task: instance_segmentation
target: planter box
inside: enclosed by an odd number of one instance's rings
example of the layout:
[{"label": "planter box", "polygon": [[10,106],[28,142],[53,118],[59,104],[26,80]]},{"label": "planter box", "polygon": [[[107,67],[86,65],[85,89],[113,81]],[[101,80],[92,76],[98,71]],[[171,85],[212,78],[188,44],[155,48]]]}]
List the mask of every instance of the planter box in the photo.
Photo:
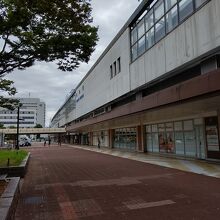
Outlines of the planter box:
[{"label": "planter box", "polygon": [[4,192],[0,198],[0,219],[3,220],[10,220],[14,219],[14,217],[18,200],[20,192],[19,184],[20,182],[20,177],[14,177],[12,178],[8,178],[7,180],[9,181],[7,187]]},{"label": "planter box", "polygon": [[12,166],[0,168],[0,174],[7,174],[8,177],[22,177],[22,179],[25,175],[27,170],[27,166],[29,161],[30,155],[30,154],[29,152],[26,158],[25,158],[19,166]]}]

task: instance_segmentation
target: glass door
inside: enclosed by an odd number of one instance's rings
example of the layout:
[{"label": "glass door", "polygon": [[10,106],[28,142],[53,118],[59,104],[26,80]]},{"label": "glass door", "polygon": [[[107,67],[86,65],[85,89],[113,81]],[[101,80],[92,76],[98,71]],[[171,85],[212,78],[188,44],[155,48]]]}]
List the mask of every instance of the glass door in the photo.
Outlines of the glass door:
[{"label": "glass door", "polygon": [[206,139],[207,153],[207,157],[209,158],[216,159],[220,159],[220,152],[219,139],[218,122],[218,118],[217,116],[215,117],[211,117],[205,118],[205,125]]}]

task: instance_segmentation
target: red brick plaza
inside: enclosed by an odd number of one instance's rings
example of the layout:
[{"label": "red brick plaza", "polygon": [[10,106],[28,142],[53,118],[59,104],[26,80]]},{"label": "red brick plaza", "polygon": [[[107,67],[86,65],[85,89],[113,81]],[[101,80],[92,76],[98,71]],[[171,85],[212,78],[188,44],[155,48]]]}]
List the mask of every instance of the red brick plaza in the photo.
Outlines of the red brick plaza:
[{"label": "red brick plaza", "polygon": [[36,147],[30,148],[31,154],[31,159],[29,164],[28,171],[23,181],[21,193],[16,212],[16,220],[26,220],[72,220],[76,219],[103,220],[107,220],[128,219],[132,220],[153,219],[166,219],[170,220],[189,219],[199,220],[204,219],[220,219],[220,179],[181,171],[162,167],[94,152],[74,148],[65,146],[59,147],[53,145],[50,147]]}]

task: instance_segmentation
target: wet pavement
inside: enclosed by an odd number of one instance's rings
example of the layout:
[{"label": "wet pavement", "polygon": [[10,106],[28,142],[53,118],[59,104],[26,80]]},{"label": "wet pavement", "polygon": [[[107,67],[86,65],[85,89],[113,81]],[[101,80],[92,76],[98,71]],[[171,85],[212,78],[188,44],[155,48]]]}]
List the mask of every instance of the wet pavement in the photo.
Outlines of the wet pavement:
[{"label": "wet pavement", "polygon": [[219,219],[220,213],[220,179],[178,170],[151,164],[144,162],[113,156],[106,153],[101,153],[102,149],[98,152],[65,146],[60,147],[51,145],[50,147],[35,147],[29,148],[31,155],[28,171],[23,181],[21,193],[16,212],[16,220],[24,219],[33,220],[37,219],[54,220],[87,219],[96,220],[108,220],[127,219],[131,220],[152,219],[208,219]]}]

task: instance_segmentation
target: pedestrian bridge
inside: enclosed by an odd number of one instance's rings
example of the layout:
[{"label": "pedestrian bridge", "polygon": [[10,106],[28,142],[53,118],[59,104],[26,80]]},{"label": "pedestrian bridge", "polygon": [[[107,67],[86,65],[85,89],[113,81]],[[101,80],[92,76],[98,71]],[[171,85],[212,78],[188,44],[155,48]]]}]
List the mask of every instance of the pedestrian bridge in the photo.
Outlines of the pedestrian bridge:
[{"label": "pedestrian bridge", "polygon": [[[66,132],[65,128],[19,128],[19,134],[59,134],[66,133]],[[17,134],[17,129],[15,128],[11,129],[0,129],[0,134]]]}]

